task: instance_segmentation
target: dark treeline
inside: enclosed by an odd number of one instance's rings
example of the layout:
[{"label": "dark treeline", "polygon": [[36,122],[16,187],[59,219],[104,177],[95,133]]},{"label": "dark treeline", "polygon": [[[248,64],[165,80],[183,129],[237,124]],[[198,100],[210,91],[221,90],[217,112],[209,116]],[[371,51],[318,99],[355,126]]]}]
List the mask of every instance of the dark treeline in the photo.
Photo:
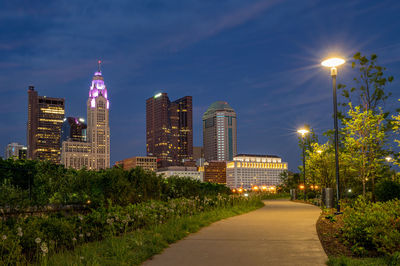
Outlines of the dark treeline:
[{"label": "dark treeline", "polygon": [[118,167],[97,171],[67,169],[63,166],[47,162],[28,160],[6,160],[0,159],[0,206],[10,209],[19,209],[31,206],[44,206],[50,204],[66,205],[71,204],[88,205],[94,207],[110,203],[124,206],[124,205],[152,200],[167,200],[173,198],[198,196],[203,197],[207,195],[227,194],[231,191],[224,185],[204,183],[186,178],[171,178],[165,179],[153,172],[146,171],[139,167],[126,171]]}]

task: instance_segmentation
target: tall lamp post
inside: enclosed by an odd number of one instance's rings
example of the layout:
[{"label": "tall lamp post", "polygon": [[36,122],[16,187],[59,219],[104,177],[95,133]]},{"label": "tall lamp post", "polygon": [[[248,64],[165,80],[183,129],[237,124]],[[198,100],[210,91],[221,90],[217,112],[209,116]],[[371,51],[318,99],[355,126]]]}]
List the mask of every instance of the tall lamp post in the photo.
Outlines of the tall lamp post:
[{"label": "tall lamp post", "polygon": [[337,210],[336,214],[341,214],[340,209],[340,197],[339,172],[338,149],[338,133],[337,104],[336,85],[337,67],[345,63],[345,60],[341,58],[331,58],[324,60],[321,64],[325,67],[329,67],[331,70],[332,81],[333,87],[333,100],[334,122],[334,129],[335,133],[334,137],[335,153],[336,175],[336,181],[337,201]]},{"label": "tall lamp post", "polygon": [[304,189],[304,201],[306,201],[306,175],[305,158],[305,136],[308,132],[309,134],[309,130],[305,129],[306,128],[302,128],[296,131],[300,134],[302,134],[301,135],[303,142],[303,147],[302,151],[303,155],[303,171]]}]

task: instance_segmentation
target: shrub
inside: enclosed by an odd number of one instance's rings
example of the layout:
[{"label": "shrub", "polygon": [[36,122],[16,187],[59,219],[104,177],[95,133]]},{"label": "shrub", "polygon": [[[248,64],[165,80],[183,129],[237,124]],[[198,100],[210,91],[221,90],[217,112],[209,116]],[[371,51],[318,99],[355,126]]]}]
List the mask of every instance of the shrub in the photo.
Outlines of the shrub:
[{"label": "shrub", "polygon": [[347,207],[344,209],[343,220],[344,224],[342,228],[342,232],[341,237],[345,244],[350,245],[354,253],[358,255],[366,255],[376,253],[390,255],[400,250],[400,200],[395,200],[384,202],[370,203],[360,196],[352,207]]},{"label": "shrub", "polygon": [[400,199],[400,183],[390,180],[383,180],[377,184],[375,190],[376,198],[380,201],[388,201],[394,199]]}]

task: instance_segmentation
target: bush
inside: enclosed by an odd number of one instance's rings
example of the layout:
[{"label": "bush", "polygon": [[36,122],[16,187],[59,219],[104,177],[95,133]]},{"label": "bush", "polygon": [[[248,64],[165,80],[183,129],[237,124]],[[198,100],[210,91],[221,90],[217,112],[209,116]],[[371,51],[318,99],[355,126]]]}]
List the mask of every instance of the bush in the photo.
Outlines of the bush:
[{"label": "bush", "polygon": [[345,244],[349,245],[354,253],[362,256],[376,253],[381,254],[390,255],[400,251],[400,200],[395,200],[384,202],[370,203],[360,196],[352,207],[345,207],[343,215],[343,224],[341,237]]},{"label": "bush", "polygon": [[382,201],[387,201],[395,199],[400,199],[400,183],[390,180],[383,180],[376,185],[375,192],[377,200]]},{"label": "bush", "polygon": [[119,167],[98,171],[66,169],[61,165],[57,165],[49,162],[43,162],[28,160],[4,160],[0,159],[0,207],[13,211],[29,206],[42,207],[52,204],[61,205],[68,205],[72,204],[85,205],[89,202],[91,207],[98,207],[109,203],[108,199],[113,204],[124,206],[130,204],[144,202],[150,200],[166,200],[174,198],[197,196],[201,197],[222,194],[230,194],[230,189],[223,185],[208,183],[204,183],[188,178],[173,177],[166,179],[153,172],[146,171],[139,167],[126,171]]}]

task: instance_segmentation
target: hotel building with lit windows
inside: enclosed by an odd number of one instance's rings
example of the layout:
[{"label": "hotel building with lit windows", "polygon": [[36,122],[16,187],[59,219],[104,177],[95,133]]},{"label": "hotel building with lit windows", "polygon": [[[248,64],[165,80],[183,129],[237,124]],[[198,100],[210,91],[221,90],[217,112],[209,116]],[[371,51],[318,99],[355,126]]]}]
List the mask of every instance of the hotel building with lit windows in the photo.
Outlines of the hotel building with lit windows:
[{"label": "hotel building with lit windows", "polygon": [[288,169],[288,164],[282,161],[280,157],[273,155],[262,155],[240,154],[235,156],[232,161],[227,162],[226,171],[226,184],[229,188],[234,189],[239,188],[250,189],[256,186],[259,187],[275,187],[281,183],[280,174]]},{"label": "hotel building with lit windows", "polygon": [[237,117],[235,111],[230,107],[228,103],[223,101],[217,101],[210,105],[210,106],[204,114],[202,119],[203,121],[203,137],[204,155],[206,161],[231,161],[237,153]]},{"label": "hotel building with lit windows", "polygon": [[43,96],[39,96],[38,93],[33,86],[29,86],[28,93],[28,110],[27,133],[27,158],[37,160],[47,160],[56,163],[60,163],[60,145],[61,129],[65,112],[65,105],[64,107],[65,100],[62,98],[56,98]]}]

